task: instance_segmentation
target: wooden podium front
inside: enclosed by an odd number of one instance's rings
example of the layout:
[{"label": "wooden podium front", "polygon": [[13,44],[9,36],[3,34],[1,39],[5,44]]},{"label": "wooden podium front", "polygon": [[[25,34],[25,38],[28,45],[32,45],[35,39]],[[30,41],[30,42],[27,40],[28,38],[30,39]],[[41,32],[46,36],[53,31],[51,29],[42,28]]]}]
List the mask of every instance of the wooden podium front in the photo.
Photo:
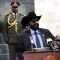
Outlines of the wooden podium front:
[{"label": "wooden podium front", "polygon": [[[53,60],[60,60],[60,51],[53,51],[55,52],[51,51],[40,51],[38,52],[25,52],[24,55],[24,60],[48,60],[46,58],[50,56],[54,57],[55,59]],[[52,60],[54,59],[49,59]]]}]

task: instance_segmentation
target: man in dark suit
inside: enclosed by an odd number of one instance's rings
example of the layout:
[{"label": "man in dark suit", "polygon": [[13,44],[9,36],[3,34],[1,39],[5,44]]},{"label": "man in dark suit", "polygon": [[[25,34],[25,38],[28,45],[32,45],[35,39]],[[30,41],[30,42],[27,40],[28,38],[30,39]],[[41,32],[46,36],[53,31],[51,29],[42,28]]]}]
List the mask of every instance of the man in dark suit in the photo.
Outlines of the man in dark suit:
[{"label": "man in dark suit", "polygon": [[[47,41],[47,39],[52,38],[50,39],[54,40],[54,37],[48,29],[39,28],[38,20],[39,21],[41,17],[42,16],[35,16],[37,15],[33,12],[30,12],[29,14],[22,19],[21,24],[24,26],[28,26],[28,29],[20,34],[18,40],[18,45],[19,43],[18,47],[19,45],[18,49],[18,53],[21,60],[22,57],[24,52],[27,51],[32,51],[32,46],[33,44],[33,48],[43,48],[48,46]],[[37,44],[35,33],[36,32],[38,37],[37,41],[39,38],[39,43],[38,44]],[[39,46],[37,45],[40,44],[39,45]],[[20,54],[19,55],[19,53],[20,53]]]},{"label": "man in dark suit", "polygon": [[11,4],[12,12],[7,14],[6,16],[5,14],[5,17],[2,23],[3,25],[3,35],[5,43],[9,44],[8,45],[9,51],[9,60],[15,60],[16,59],[17,45],[17,37],[21,31],[22,31],[26,28],[22,27],[21,22],[21,21],[24,16],[25,15],[23,15],[19,13],[18,12],[18,8],[20,5],[20,3],[16,1],[14,1],[10,4],[10,6]]}]

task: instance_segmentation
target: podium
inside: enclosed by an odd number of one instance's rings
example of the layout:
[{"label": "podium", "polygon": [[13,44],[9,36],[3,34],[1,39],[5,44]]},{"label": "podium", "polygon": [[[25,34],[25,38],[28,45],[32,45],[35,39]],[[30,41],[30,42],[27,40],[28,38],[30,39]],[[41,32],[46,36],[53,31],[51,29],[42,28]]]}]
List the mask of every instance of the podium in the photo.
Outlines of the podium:
[{"label": "podium", "polygon": [[[31,52],[32,51],[28,51],[24,53],[24,60],[48,60],[45,58],[49,57],[53,57],[55,59],[53,60],[59,60],[60,60],[60,51],[41,51],[35,52],[37,51]],[[52,60],[54,59],[50,59],[51,60]]]}]

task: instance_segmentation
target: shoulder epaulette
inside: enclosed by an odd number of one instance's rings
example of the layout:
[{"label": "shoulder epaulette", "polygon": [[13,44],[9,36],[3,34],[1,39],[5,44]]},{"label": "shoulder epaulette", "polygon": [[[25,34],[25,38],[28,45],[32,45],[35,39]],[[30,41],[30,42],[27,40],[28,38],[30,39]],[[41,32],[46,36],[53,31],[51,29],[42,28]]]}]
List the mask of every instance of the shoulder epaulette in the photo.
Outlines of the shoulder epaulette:
[{"label": "shoulder epaulette", "polygon": [[13,13],[9,13],[5,15],[7,16]]},{"label": "shoulder epaulette", "polygon": [[25,16],[23,14],[19,13],[19,15]]}]

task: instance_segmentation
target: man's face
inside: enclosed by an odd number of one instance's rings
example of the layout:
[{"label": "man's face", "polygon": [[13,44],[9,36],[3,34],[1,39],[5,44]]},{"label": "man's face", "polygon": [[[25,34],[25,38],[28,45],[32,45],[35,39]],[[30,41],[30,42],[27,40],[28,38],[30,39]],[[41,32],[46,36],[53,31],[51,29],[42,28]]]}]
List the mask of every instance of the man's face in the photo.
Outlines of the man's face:
[{"label": "man's face", "polygon": [[18,12],[18,8],[14,7],[12,7],[12,11],[13,13],[17,13]]},{"label": "man's face", "polygon": [[28,26],[30,26],[31,29],[36,30],[40,27],[39,26],[38,19],[33,19],[29,21]]}]

